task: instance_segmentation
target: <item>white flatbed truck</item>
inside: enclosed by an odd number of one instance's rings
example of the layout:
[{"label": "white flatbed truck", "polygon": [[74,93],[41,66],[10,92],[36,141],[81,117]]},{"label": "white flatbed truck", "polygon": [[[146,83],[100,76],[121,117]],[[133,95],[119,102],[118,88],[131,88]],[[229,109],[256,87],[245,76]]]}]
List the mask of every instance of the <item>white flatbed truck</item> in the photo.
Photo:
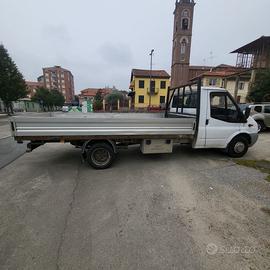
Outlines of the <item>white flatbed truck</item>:
[{"label": "white flatbed truck", "polygon": [[245,155],[249,148],[255,144],[258,138],[258,126],[254,119],[249,116],[250,111],[246,109],[245,116],[229,93],[223,89],[219,88],[201,87],[200,81],[195,84],[191,84],[168,90],[166,110],[164,115],[158,114],[122,113],[124,114],[95,113],[87,115],[56,117],[12,117],[11,122],[12,134],[17,142],[29,141],[28,146],[29,151],[47,143],[68,143],[81,148],[83,158],[95,169],[105,169],[111,166],[120,147],[137,144],[141,146],[142,153],[147,154],[172,153],[174,143],[191,144],[193,148],[214,148],[223,149],[232,157],[241,157]]}]

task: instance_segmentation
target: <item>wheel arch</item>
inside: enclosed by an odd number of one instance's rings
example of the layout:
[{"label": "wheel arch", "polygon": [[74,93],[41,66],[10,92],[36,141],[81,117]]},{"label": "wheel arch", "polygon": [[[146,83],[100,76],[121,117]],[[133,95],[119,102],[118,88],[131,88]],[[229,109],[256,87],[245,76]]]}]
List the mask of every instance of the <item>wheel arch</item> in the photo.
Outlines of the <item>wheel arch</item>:
[{"label": "wheel arch", "polygon": [[245,133],[239,133],[239,134],[232,136],[227,143],[227,147],[235,138],[237,138],[241,137],[246,139],[248,141],[249,145],[252,143],[252,139],[250,135],[251,134]]},{"label": "wheel arch", "polygon": [[116,143],[112,140],[101,140],[91,139],[93,140],[89,140],[85,142],[84,143],[82,149],[82,155],[85,155],[86,153],[86,149],[90,146],[94,145],[96,143],[105,143],[112,147],[112,148],[115,154],[116,152],[117,154],[117,150]]}]

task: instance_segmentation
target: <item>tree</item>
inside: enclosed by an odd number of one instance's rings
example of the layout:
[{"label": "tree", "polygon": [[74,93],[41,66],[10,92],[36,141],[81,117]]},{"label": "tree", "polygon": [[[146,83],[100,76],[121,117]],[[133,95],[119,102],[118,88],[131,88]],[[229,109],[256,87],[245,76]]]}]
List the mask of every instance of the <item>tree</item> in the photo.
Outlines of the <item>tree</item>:
[{"label": "tree", "polygon": [[101,90],[98,90],[94,98],[94,110],[102,110],[103,106],[103,99],[102,95]]},{"label": "tree", "polygon": [[118,101],[123,99],[123,94],[120,92],[116,90],[117,91],[114,91],[110,94],[106,96],[106,100],[110,105],[110,109],[112,112],[113,106],[115,106],[116,105]]},{"label": "tree", "polygon": [[46,107],[49,110],[51,110],[55,108],[56,107],[62,107],[65,101],[64,96],[57,90],[56,89],[52,90],[51,91],[43,87],[41,87],[37,89],[35,94],[32,98],[32,101],[38,102],[42,106],[44,111]]},{"label": "tree", "polygon": [[36,93],[35,94],[32,98],[32,101],[39,103],[43,108],[44,111],[46,107],[48,108],[50,104],[50,92],[47,88],[41,87],[40,87],[36,89]]},{"label": "tree", "polygon": [[26,85],[22,75],[19,71],[16,65],[13,61],[9,55],[7,50],[5,49],[3,45],[0,45],[0,97],[4,104],[8,114],[13,113],[12,102],[25,97],[27,94]]},{"label": "tree", "polygon": [[64,105],[65,101],[65,99],[62,93],[57,90],[52,90],[50,93],[51,98],[51,102],[53,106],[58,107],[62,107]]},{"label": "tree", "polygon": [[261,71],[256,74],[256,78],[251,88],[251,92],[249,96],[249,99],[252,101],[257,102],[261,102],[270,101],[270,69],[266,69],[268,70]]}]

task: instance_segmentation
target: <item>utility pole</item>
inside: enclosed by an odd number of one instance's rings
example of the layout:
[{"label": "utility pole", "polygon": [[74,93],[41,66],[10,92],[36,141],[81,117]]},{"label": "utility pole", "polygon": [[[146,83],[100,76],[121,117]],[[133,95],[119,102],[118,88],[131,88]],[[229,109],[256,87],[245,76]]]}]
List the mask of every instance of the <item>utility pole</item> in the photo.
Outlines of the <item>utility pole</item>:
[{"label": "utility pole", "polygon": [[153,63],[153,59],[154,49],[152,49],[149,55],[150,55],[150,84],[149,99],[149,111],[151,107],[152,88],[152,73]]}]

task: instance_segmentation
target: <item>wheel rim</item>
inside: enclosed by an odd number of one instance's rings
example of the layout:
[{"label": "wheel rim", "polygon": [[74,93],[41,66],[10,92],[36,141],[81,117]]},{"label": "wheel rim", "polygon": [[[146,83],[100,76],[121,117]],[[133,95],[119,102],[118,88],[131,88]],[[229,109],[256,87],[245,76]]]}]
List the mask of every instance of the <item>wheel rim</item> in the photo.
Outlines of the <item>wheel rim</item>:
[{"label": "wheel rim", "polygon": [[91,158],[93,162],[94,163],[98,166],[104,166],[108,164],[110,160],[111,156],[109,151],[103,148],[96,148],[98,149],[94,149],[91,154]]},{"label": "wheel rim", "polygon": [[243,152],[245,149],[245,144],[242,142],[237,142],[234,147],[234,149],[235,153],[239,154]]}]

